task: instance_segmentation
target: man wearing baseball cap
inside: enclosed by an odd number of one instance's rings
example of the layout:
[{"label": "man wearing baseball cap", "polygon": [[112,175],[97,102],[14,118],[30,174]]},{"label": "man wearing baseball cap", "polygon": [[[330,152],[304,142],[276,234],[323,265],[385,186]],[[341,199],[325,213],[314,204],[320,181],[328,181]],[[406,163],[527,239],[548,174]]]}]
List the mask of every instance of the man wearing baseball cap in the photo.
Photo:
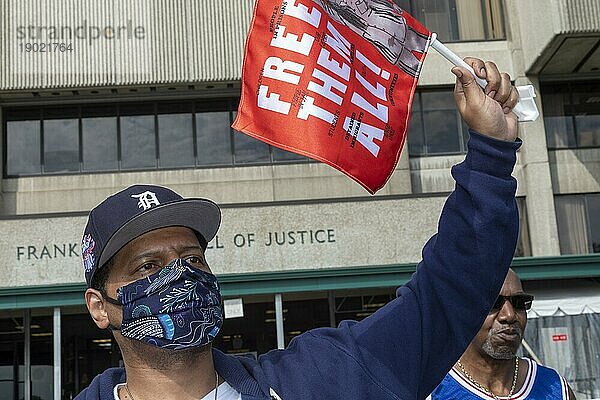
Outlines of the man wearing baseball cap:
[{"label": "man wearing baseball cap", "polygon": [[398,289],[396,299],[360,322],[344,321],[337,327],[311,330],[295,338],[286,350],[273,350],[255,360],[223,354],[210,346],[223,321],[218,284],[203,255],[208,244],[216,233],[220,222],[219,206],[206,199],[185,199],[166,188],[147,185],[132,186],[110,197],[91,211],[82,242],[82,254],[88,288],[85,297],[90,314],[98,327],[112,330],[121,350],[125,367],[109,369],[96,378],[76,399],[126,400],[160,400],[344,399],[424,399],[433,390],[464,351],[480,327],[497,297],[512,258],[517,241],[518,219],[515,199],[516,181],[511,176],[520,142],[517,138],[517,120],[511,110],[519,98],[507,75],[499,73],[495,65],[476,59],[467,59],[479,76],[489,81],[485,93],[479,89],[472,75],[461,67],[452,70],[458,76],[455,93],[458,108],[471,133],[466,160],[454,167],[452,173],[457,183],[442,212],[437,234],[430,239],[423,251],[423,260],[410,281]]}]

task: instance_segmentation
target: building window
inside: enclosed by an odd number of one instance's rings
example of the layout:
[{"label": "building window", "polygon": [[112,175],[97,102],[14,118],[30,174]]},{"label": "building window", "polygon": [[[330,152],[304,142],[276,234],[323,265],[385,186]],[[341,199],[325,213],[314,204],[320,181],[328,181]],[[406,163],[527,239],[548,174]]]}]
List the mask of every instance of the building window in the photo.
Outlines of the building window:
[{"label": "building window", "polygon": [[23,314],[18,310],[14,311],[4,311],[0,316],[0,353],[0,389],[3,399],[11,400],[15,400],[24,398],[24,343]]},{"label": "building window", "polygon": [[[45,309],[36,309],[33,317],[30,309],[24,310],[5,310],[0,313],[0,393],[3,400],[17,400],[25,398],[25,388],[29,387],[31,399],[48,400],[53,399],[53,379],[54,375],[53,356],[53,317],[47,315],[49,310]],[[24,354],[29,353],[29,358]]]},{"label": "building window", "polygon": [[195,165],[195,152],[193,126],[193,115],[191,103],[174,103],[172,104],[160,104],[158,108],[158,117],[159,157],[160,167],[167,168],[175,168]]},{"label": "building window", "polygon": [[61,372],[63,399],[72,399],[90,384],[92,379],[98,374],[111,367],[122,365],[122,356],[119,348],[111,333],[97,328],[91,321],[86,307],[61,307],[61,339],[62,359]]},{"label": "building window", "polygon": [[591,194],[587,195],[573,195],[557,196],[555,200],[556,212],[560,244],[562,254],[575,254],[600,253],[600,194]]},{"label": "building window", "polygon": [[532,255],[530,238],[527,218],[527,214],[526,199],[523,197],[516,198],[519,212],[519,232],[517,244],[514,256],[517,257],[530,256]]},{"label": "building window", "polygon": [[80,167],[79,150],[79,129],[78,112],[77,108],[60,108],[44,110],[42,122],[43,154],[43,166],[44,172],[53,173],[72,172],[79,171]]},{"label": "building window", "polygon": [[6,160],[5,172],[8,177],[90,172],[119,171],[248,165],[307,162],[308,158],[275,148],[230,128],[236,114],[238,98],[206,101],[158,102],[87,105],[79,107],[45,107],[34,109],[9,109],[5,112]]},{"label": "building window", "polygon": [[432,32],[436,32],[441,42],[466,41],[475,41],[501,39],[505,39],[504,20],[501,0],[394,0],[399,6],[408,12]]},{"label": "building window", "polygon": [[359,321],[371,315],[386,304],[395,299],[395,288],[381,288],[370,290],[366,289],[348,290],[342,290],[334,292],[335,297],[333,307],[335,322],[335,326],[338,326],[341,321],[348,320],[352,320]]},{"label": "building window", "polygon": [[600,147],[600,83],[589,82],[564,83],[542,84],[541,89],[548,149],[574,148]]},{"label": "building window", "polygon": [[[263,142],[255,140],[255,139],[249,136],[236,132],[234,139],[234,159],[235,163],[240,164],[265,163],[269,161],[270,157],[269,146]],[[237,118],[237,112],[233,112],[233,119]]]},{"label": "building window", "polygon": [[113,170],[118,169],[118,127],[115,106],[99,106],[97,107],[82,107],[81,125],[82,141],[82,167],[84,171],[92,171]]},{"label": "building window", "polygon": [[223,126],[231,125],[230,117],[230,113],[226,111],[211,111],[211,109],[199,110],[195,114],[197,158],[197,166],[218,165],[230,165],[233,163],[232,142],[232,136],[219,134]]},{"label": "building window", "polygon": [[121,169],[136,169],[153,168],[157,166],[156,159],[156,137],[154,111],[154,107],[151,103],[141,105],[125,105],[120,107],[119,114],[121,146]]},{"label": "building window", "polygon": [[423,156],[457,154],[466,153],[466,145],[468,137],[468,129],[456,108],[453,92],[449,90],[442,91],[426,91],[415,93],[407,137],[410,156],[417,157]]},{"label": "building window", "polygon": [[41,117],[39,109],[22,109],[13,111],[11,119],[6,122],[6,140],[7,146],[6,169],[7,175],[18,175],[23,174],[28,175],[41,174]]}]

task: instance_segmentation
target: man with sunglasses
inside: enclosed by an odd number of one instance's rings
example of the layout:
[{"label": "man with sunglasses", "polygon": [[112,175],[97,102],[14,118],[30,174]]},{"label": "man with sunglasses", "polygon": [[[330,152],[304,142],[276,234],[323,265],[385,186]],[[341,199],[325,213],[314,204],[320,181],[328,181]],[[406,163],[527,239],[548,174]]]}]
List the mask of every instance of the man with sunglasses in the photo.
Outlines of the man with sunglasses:
[{"label": "man with sunglasses", "polygon": [[527,321],[527,311],[531,308],[533,296],[524,292],[520,280],[512,268],[508,273],[498,297],[479,331],[463,355],[428,399],[429,400],[455,399],[468,400],[493,399],[537,399],[552,400],[557,399],[574,400],[575,396],[563,377],[554,370],[543,366],[530,359],[517,357],[516,354],[522,340]]}]

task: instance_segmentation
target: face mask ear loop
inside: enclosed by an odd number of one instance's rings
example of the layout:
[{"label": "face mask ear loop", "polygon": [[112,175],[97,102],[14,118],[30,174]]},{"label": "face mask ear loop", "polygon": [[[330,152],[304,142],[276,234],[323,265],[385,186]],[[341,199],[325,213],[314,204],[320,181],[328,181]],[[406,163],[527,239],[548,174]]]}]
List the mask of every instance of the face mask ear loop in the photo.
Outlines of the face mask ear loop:
[{"label": "face mask ear loop", "polygon": [[108,329],[110,331],[120,331],[121,329],[121,327],[120,326],[116,326],[111,323],[109,323],[109,326],[105,329]]},{"label": "face mask ear loop", "polygon": [[103,288],[99,290],[103,297],[107,302],[116,306],[122,307],[122,303],[119,300],[112,298],[109,296],[104,288]]},{"label": "face mask ear loop", "polygon": [[[109,296],[104,288],[103,288],[99,290],[103,297],[107,302],[116,306],[122,307],[122,306],[121,302]],[[109,326],[105,329],[107,329],[111,331],[120,331],[121,327],[120,326],[116,326],[109,322]]]}]

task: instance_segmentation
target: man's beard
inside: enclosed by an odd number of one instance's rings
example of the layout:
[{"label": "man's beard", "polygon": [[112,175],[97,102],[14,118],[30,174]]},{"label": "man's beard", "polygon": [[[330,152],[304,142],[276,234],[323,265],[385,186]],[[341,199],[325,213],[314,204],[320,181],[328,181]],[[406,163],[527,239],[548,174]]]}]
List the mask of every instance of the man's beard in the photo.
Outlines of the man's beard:
[{"label": "man's beard", "polygon": [[137,359],[137,362],[142,361],[147,367],[159,370],[166,370],[191,365],[199,360],[198,359],[206,356],[211,351],[211,344],[198,347],[193,347],[179,350],[165,349],[154,346],[135,339],[123,338],[119,344],[124,357],[131,359]]},{"label": "man's beard", "polygon": [[[497,328],[493,328],[488,332],[488,336],[482,346],[482,350],[489,356],[494,359],[503,360],[508,360],[515,357],[518,347],[522,340],[523,335],[521,327],[516,323],[510,325]],[[511,331],[517,334],[516,344],[514,347],[510,345],[492,345],[492,336],[507,331]]]}]

